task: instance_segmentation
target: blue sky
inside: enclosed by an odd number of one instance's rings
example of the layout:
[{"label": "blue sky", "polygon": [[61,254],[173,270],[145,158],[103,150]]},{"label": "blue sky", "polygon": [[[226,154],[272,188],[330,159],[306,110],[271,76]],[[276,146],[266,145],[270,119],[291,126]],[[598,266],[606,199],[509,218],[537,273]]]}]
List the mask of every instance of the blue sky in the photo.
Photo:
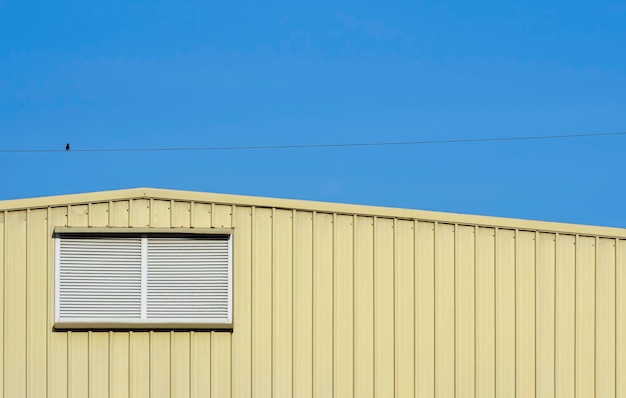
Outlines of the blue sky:
[{"label": "blue sky", "polygon": [[[62,149],[68,141],[74,149],[309,144],[477,138],[593,133],[626,131],[626,4],[616,1],[576,2],[394,2],[340,1],[297,4],[282,2],[193,2],[145,1],[37,2],[0,0],[0,149]],[[534,141],[473,143],[388,147],[185,152],[41,153],[0,153],[0,199],[7,199],[146,186],[166,188],[366,204],[625,227],[623,162],[626,136]]]}]

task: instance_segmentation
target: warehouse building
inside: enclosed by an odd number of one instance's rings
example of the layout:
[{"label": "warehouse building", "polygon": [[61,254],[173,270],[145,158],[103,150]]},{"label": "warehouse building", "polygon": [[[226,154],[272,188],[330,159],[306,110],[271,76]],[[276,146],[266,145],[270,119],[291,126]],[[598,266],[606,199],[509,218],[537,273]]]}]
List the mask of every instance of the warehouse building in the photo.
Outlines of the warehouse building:
[{"label": "warehouse building", "polygon": [[53,197],[0,201],[1,355],[0,387],[4,397],[540,397],[626,397],[626,230],[622,229],[386,208],[144,188]]}]

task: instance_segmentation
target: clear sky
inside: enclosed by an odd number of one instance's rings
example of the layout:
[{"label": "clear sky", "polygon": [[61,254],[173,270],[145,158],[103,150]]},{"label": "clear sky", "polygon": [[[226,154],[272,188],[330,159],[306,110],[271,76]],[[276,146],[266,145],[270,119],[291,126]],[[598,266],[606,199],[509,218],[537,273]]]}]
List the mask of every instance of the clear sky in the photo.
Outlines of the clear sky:
[{"label": "clear sky", "polygon": [[[292,2],[122,1],[112,0],[48,2],[0,0],[0,149],[63,149],[68,141],[73,149],[197,147],[244,145],[276,145],[485,138],[626,131],[626,4],[622,1],[567,2],[563,1],[393,2],[343,1]],[[552,140],[316,149],[173,152],[45,153],[0,153],[0,199],[7,199],[147,186],[152,187],[354,203],[626,227],[624,159],[626,136]]]}]

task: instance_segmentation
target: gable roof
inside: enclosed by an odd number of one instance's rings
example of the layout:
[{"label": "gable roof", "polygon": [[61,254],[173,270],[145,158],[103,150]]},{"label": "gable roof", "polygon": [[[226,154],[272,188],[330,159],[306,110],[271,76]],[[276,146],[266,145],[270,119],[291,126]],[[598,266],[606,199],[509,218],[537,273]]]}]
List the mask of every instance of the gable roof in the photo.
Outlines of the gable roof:
[{"label": "gable roof", "polygon": [[122,200],[141,199],[153,199],[196,202],[289,209],[330,213],[349,214],[429,221],[446,223],[538,231],[570,234],[591,235],[620,238],[626,238],[626,229],[618,228],[554,222],[487,216],[385,207],[299,200],[213,193],[151,188],[133,188],[127,189],[63,195],[9,200],[0,201],[0,211],[40,208]]}]

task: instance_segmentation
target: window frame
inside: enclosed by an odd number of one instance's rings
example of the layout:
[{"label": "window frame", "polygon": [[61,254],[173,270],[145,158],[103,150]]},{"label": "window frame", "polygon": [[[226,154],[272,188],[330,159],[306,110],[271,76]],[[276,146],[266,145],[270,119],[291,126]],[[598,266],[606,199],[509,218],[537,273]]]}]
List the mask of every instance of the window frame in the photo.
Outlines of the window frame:
[{"label": "window frame", "polygon": [[[146,329],[165,329],[169,330],[190,329],[219,330],[232,330],[233,326],[233,242],[234,228],[228,228],[104,228],[82,227],[56,227],[53,232],[54,250],[54,322],[53,326],[55,330],[87,329],[89,330],[108,329],[137,330]],[[86,318],[82,320],[69,320],[60,317],[60,288],[61,284],[60,271],[61,256],[60,247],[61,240],[64,235],[110,237],[171,237],[180,238],[198,236],[208,236],[215,235],[228,236],[228,282],[227,303],[228,309],[226,322],[210,322],[186,318],[179,321],[170,319],[136,319],[130,320],[106,318]],[[142,262],[142,274],[147,272],[147,264]],[[146,287],[142,284],[142,297]],[[144,277],[141,282],[145,282]]]}]

